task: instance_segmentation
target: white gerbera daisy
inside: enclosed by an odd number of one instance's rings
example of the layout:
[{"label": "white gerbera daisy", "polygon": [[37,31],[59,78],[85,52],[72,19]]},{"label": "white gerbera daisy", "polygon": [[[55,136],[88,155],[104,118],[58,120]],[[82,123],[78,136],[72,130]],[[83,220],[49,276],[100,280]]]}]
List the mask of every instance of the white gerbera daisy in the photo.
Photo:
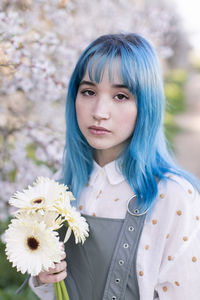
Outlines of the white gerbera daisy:
[{"label": "white gerbera daisy", "polygon": [[[38,176],[33,184],[34,186],[38,184],[45,183],[52,183],[57,185],[58,187],[59,185],[60,192],[60,196],[63,193],[63,197],[60,198],[65,198],[67,199],[65,200],[70,202],[71,200],[75,200],[75,198],[72,193],[73,192],[68,191],[68,187],[65,185],[57,182],[51,179],[50,179],[47,177]],[[67,192],[65,196],[65,194],[66,190]],[[62,191],[63,188],[63,192]]]},{"label": "white gerbera daisy", "polygon": [[13,267],[17,266],[16,267],[23,275],[26,271],[33,276],[38,275],[42,271],[47,271],[50,267],[54,267],[56,262],[60,262],[62,257],[64,253],[62,246],[62,244],[59,240],[58,233],[54,231],[47,227],[44,221],[39,222],[36,215],[29,214],[28,218],[20,219],[20,218],[11,220],[11,223],[5,233],[6,251],[7,256],[9,261],[12,262]]},{"label": "white gerbera daisy", "polygon": [[67,196],[67,188],[66,186],[48,178],[38,177],[35,182],[34,186],[30,186],[22,192],[16,192],[9,202],[12,205],[22,210],[26,210],[28,212],[32,210],[49,211],[56,211],[55,204],[62,203],[70,200],[69,196]]},{"label": "white gerbera daisy", "polygon": [[56,230],[60,229],[63,225],[63,219],[57,212],[51,211],[46,211],[42,214],[37,214],[31,211],[28,215],[26,212],[27,211],[18,211],[16,215],[16,218],[21,220],[22,222],[27,223],[29,222],[30,218],[30,217],[35,219],[35,221],[40,222],[38,223],[44,222],[47,228],[51,229],[52,230]]},{"label": "white gerbera daisy", "polygon": [[[85,240],[89,235],[88,233],[89,231],[89,229],[88,224],[83,216],[73,207],[67,207],[62,211],[62,215],[65,219],[67,222],[69,227],[70,227],[74,234],[75,238],[75,243],[83,242],[81,243],[83,244]],[[68,231],[67,234],[69,233]]]}]

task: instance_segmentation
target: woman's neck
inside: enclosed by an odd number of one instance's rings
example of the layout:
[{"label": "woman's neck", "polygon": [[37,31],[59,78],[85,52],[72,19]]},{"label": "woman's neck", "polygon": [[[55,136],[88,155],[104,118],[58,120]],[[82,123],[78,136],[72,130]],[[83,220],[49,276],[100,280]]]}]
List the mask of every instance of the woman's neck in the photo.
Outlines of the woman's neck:
[{"label": "woman's neck", "polygon": [[94,159],[97,163],[99,166],[104,167],[104,166],[112,161],[114,161],[118,156],[117,154],[113,153],[113,151],[106,150],[108,151],[95,150],[94,155]]}]

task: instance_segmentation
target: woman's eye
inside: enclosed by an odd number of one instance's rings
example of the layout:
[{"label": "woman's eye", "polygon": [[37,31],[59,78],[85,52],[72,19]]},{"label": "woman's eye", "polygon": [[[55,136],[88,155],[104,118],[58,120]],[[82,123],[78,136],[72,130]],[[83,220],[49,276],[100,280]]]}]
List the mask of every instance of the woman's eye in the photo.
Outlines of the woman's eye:
[{"label": "woman's eye", "polygon": [[91,90],[85,90],[81,91],[81,94],[85,96],[91,96],[95,95],[95,92]]},{"label": "woman's eye", "polygon": [[118,100],[126,100],[129,98],[125,95],[120,93],[121,94],[117,94],[114,98]]}]

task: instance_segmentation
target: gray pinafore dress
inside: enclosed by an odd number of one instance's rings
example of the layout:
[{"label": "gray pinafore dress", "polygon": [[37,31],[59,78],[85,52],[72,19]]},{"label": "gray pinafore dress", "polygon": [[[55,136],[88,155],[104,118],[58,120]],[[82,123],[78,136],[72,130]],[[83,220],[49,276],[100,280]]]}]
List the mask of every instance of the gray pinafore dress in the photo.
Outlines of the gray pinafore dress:
[{"label": "gray pinafore dress", "polygon": [[137,199],[134,195],[128,202],[127,212],[125,219],[117,219],[96,217],[84,215],[89,225],[89,236],[83,245],[79,244],[75,244],[73,234],[65,245],[67,265],[67,277],[65,280],[70,300],[140,300],[139,293],[136,270],[136,262],[137,250],[146,215],[146,211],[141,211],[135,204]]}]

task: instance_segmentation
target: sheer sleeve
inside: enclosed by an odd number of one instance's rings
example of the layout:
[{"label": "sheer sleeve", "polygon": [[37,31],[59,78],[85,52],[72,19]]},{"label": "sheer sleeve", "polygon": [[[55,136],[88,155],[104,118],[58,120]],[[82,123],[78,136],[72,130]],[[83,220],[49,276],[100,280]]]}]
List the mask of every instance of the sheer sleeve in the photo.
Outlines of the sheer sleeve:
[{"label": "sheer sleeve", "polygon": [[138,261],[137,265],[138,271],[138,280],[141,297],[141,300],[149,299],[156,300],[175,300],[186,299],[199,300],[200,290],[200,195],[187,181],[176,176],[174,180],[164,184],[160,183],[158,198],[152,211],[148,217],[145,224],[138,251]]},{"label": "sheer sleeve", "polygon": [[54,285],[52,284],[43,284],[39,281],[37,276],[33,277],[31,277],[29,281],[29,284],[34,293],[40,298],[38,299],[45,300],[56,300],[54,289]]}]

